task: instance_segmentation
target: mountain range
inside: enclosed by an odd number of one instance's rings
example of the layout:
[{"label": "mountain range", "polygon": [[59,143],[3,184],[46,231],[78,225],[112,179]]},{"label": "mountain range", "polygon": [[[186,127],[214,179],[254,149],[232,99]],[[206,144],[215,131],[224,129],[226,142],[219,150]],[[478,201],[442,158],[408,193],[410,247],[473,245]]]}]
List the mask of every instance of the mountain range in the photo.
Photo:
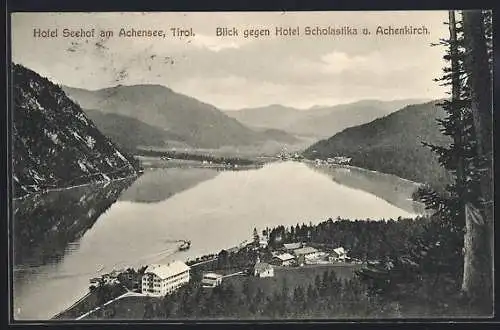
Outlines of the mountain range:
[{"label": "mountain range", "polygon": [[[336,155],[352,156],[353,165],[396,175],[419,182],[446,181],[446,176],[433,153],[420,143],[446,144],[450,142],[440,131],[436,120],[445,114],[435,101],[404,106],[417,100],[380,101],[368,100],[328,107],[317,106],[305,111],[279,105],[223,112],[215,107],[158,85],[118,86],[92,91],[55,85],[35,72],[20,65],[13,65],[14,99],[14,118],[13,133],[14,169],[13,184],[17,196],[42,190],[125,176],[136,173],[138,168],[136,160],[130,155],[140,147],[153,145],[165,147],[169,143],[188,148],[218,148],[229,145],[240,146],[263,145],[272,141],[277,148],[284,144],[300,145],[324,135],[331,136],[312,145],[303,152],[307,158],[325,158]],[[299,140],[294,134],[308,136]]]},{"label": "mountain range", "polygon": [[331,136],[345,128],[358,125],[363,124],[396,111],[407,105],[424,102],[420,99],[403,99],[401,100],[388,101],[374,100],[363,100],[356,102],[331,106],[315,106],[306,110],[302,110],[290,107],[279,105],[273,105],[256,108],[249,108],[237,110],[225,110],[226,114],[251,127],[259,127],[272,128],[286,131],[287,133],[323,138]]},{"label": "mountain range", "polygon": [[[103,133],[114,138],[116,142],[129,148],[140,145],[153,145],[164,146],[161,141],[167,142],[172,141],[194,148],[219,148],[223,146],[245,146],[262,144],[270,140],[289,143],[294,143],[298,141],[294,136],[287,133],[274,130],[251,129],[235,119],[231,118],[215,107],[185,95],[177,93],[166,87],[159,85],[139,85],[125,86],[119,85],[114,87],[92,91],[78,88],[63,87],[66,94],[80,105],[86,111]],[[113,124],[114,119],[126,125],[127,129]],[[146,137],[140,135],[145,131],[149,131]]]},{"label": "mountain range", "polygon": [[[182,137],[158,127],[147,124],[137,119],[113,113],[105,113],[99,110],[89,109],[83,109],[87,115],[95,124],[101,132],[103,132],[113,141],[129,152],[134,153],[139,146],[162,146],[168,141],[181,141]],[[178,142],[183,148],[189,145]]]},{"label": "mountain range", "polygon": [[303,154],[308,159],[324,159],[334,156],[347,156],[352,157],[352,165],[391,174],[421,183],[429,183],[441,189],[450,181],[446,172],[439,164],[437,156],[421,143],[425,142],[443,146],[451,143],[451,139],[440,132],[440,128],[436,119],[445,117],[445,112],[438,104],[440,100],[419,104],[409,105],[398,111],[365,124],[348,128],[327,139],[319,141],[305,150]]},{"label": "mountain range", "polygon": [[13,149],[13,188],[15,197],[20,197],[26,194],[53,188],[59,188],[112,179],[137,174],[138,167],[133,157],[122,151],[109,139],[100,132],[79,106],[69,99],[61,88],[35,72],[20,65],[13,65],[13,125],[12,129]]}]

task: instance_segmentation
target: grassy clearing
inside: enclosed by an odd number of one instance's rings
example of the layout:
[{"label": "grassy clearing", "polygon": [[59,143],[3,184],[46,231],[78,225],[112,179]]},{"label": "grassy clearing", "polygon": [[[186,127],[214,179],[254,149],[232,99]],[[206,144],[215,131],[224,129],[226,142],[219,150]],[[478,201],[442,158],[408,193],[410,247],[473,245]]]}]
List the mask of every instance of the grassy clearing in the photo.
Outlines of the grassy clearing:
[{"label": "grassy clearing", "polygon": [[91,314],[84,318],[84,320],[100,320],[104,319],[127,320],[139,320],[143,319],[146,304],[148,301],[153,302],[159,302],[161,298],[152,297],[144,296],[131,296],[122,298],[111,303],[104,308]]},{"label": "grassy clearing", "polygon": [[251,276],[234,276],[223,280],[223,287],[231,284],[239,294],[243,287],[243,283],[247,282],[249,286],[250,291],[256,290],[260,287],[268,296],[272,295],[276,290],[282,290],[283,285],[287,286],[288,290],[292,290],[299,285],[305,289],[309,284],[314,285],[316,276],[322,277],[325,271],[334,271],[339,279],[351,279],[354,275],[354,270],[362,268],[360,265],[350,264],[336,264],[332,265],[307,265],[303,267],[275,267],[275,277],[259,278]]}]

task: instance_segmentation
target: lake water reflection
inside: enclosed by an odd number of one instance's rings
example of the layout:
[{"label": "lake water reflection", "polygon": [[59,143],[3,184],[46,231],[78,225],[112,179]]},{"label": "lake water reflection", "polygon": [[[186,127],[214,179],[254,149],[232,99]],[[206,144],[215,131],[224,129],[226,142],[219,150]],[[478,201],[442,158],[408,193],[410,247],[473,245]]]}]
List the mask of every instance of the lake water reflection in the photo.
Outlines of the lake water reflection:
[{"label": "lake water reflection", "polygon": [[[318,168],[294,161],[266,164],[263,168],[240,171],[219,171],[214,169],[176,168],[148,170],[134,182],[126,180],[50,193],[15,202],[14,227],[14,315],[16,319],[47,319],[68,307],[86,292],[90,278],[113,269],[128,266],[134,267],[176,259],[184,260],[234,246],[251,237],[253,229],[301,223],[318,223],[329,218],[372,219],[410,217],[419,212],[418,206],[408,200],[416,184],[393,177],[384,177],[368,171]],[[191,249],[178,253],[172,240],[187,239],[192,241]]]}]

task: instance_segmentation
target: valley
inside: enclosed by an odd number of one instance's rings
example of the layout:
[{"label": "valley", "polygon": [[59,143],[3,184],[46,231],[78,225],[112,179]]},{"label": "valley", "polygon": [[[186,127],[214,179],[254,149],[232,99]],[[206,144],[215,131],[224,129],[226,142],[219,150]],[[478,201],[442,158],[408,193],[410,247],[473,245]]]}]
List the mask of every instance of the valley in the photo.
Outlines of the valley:
[{"label": "valley", "polygon": [[[120,86],[94,91],[64,87],[60,89],[27,68],[17,67],[20,77],[16,132],[16,177],[26,193],[15,201],[16,233],[15,277],[16,317],[23,319],[50,318],[86,295],[89,277],[101,275],[113,270],[181,259],[195,258],[233,247],[248,239],[248,232],[255,227],[294,225],[302,221],[317,224],[333,218],[357,222],[369,219],[382,222],[422,216],[428,214],[421,203],[411,200],[414,192],[426,178],[413,167],[396,167],[408,163],[404,150],[415,150],[413,164],[420,159],[426,162],[426,173],[435,166],[414,142],[420,138],[433,143],[439,136],[429,118],[434,118],[437,107],[427,103],[398,107],[411,101],[361,101],[350,104],[301,110],[274,105],[260,109],[224,111],[160,85]],[[402,162],[388,161],[393,167],[379,166],[380,150],[394,150],[394,157],[402,157]],[[28,124],[33,112],[44,113],[36,122],[45,126],[35,127]],[[345,156],[353,162],[342,165],[329,162],[337,156]],[[179,249],[173,242],[190,241],[188,249]],[[36,141],[33,137],[41,132],[44,139]],[[22,164],[33,164],[33,169],[20,168]],[[231,232],[225,239],[221,239],[221,232]],[[79,119],[69,126],[69,117]],[[40,168],[46,168],[45,178],[41,176]],[[50,109],[62,110],[57,117]],[[53,157],[60,157],[61,162],[57,166]],[[26,184],[31,179],[36,185]]]}]

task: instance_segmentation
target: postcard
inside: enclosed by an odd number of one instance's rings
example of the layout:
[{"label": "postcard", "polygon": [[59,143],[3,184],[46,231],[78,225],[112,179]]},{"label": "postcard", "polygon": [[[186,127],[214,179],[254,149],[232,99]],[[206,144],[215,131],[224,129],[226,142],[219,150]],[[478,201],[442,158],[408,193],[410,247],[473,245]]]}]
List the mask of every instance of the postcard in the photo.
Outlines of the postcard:
[{"label": "postcard", "polygon": [[450,319],[493,316],[492,15],[488,10],[423,11],[167,12],[16,12],[11,14],[12,213],[11,222],[12,317],[13,321],[177,321],[358,320],[426,318]]}]

